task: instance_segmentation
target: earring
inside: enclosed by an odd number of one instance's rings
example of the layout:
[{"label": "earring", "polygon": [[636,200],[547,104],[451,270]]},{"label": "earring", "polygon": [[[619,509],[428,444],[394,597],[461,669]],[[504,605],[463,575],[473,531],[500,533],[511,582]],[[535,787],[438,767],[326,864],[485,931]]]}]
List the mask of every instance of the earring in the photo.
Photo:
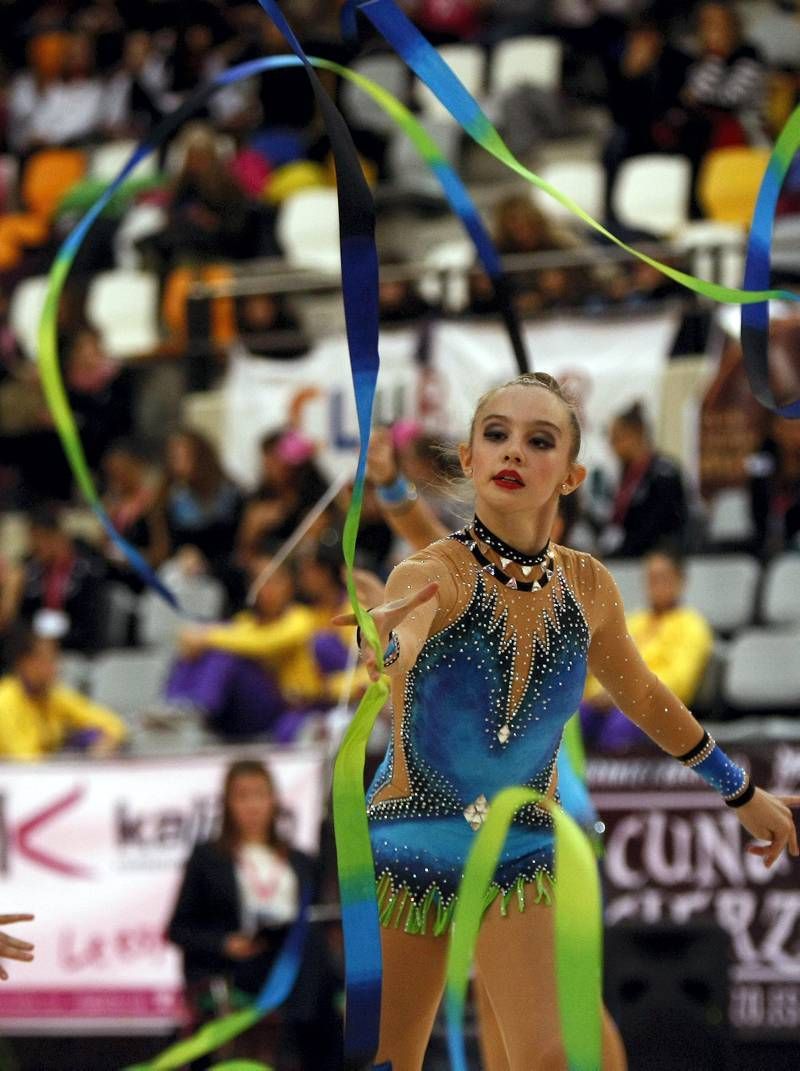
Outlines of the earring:
[{"label": "earring", "polygon": [[562,494],[566,494],[568,492],[568,488],[567,484],[562,484],[562,489],[561,487]]}]

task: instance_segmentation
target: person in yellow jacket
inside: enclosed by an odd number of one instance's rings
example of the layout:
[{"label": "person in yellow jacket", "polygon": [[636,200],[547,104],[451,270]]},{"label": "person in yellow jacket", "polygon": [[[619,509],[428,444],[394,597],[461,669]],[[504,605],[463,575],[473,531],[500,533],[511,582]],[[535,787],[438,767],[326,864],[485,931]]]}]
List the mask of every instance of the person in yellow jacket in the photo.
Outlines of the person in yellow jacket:
[{"label": "person in yellow jacket", "polygon": [[[687,706],[691,705],[704,675],[713,648],[713,632],[699,611],[680,605],[686,581],[682,559],[669,549],[659,549],[648,554],[644,561],[648,609],[632,613],[626,618],[629,632],[645,663],[666,686]],[[591,675],[587,681],[581,708],[581,717],[587,745],[597,751],[619,752],[644,741],[644,735],[618,711],[597,680]]]},{"label": "person in yellow jacket", "polygon": [[0,680],[0,758],[20,760],[36,760],[58,751],[71,744],[82,746],[92,755],[101,756],[112,753],[128,735],[126,725],[117,715],[58,682],[58,648],[55,641],[22,628],[10,637],[7,646],[7,660],[12,672]]},{"label": "person in yellow jacket", "polygon": [[[292,572],[284,565],[277,567],[257,591],[255,606],[236,615],[230,622],[211,626],[194,626],[183,631],[180,637],[181,658],[173,667],[166,689],[167,701],[192,706],[204,715],[210,728],[226,737],[245,737],[268,733],[277,741],[292,739],[307,711],[328,707],[340,697],[341,679],[318,660],[315,642],[321,627],[320,609],[297,602]],[[253,576],[258,576],[269,563],[269,557],[253,561]],[[325,622],[328,628],[333,611],[326,611]]]}]

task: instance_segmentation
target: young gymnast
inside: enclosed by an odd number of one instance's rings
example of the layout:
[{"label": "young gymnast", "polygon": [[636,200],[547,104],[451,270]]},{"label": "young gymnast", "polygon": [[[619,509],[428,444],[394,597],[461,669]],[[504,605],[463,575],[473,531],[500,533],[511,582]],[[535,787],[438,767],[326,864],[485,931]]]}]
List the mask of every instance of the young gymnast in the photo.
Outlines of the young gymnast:
[{"label": "young gymnast", "polygon": [[[552,377],[532,373],[487,393],[478,403],[468,442],[459,448],[463,471],[474,487],[476,516],[470,525],[403,561],[390,575],[384,603],[370,611],[385,649],[384,666],[392,682],[393,730],[387,753],[367,794],[368,812],[382,918],[383,990],[377,1067],[383,1071],[419,1071],[444,985],[448,930],[466,857],[496,792],[510,785],[525,785],[552,797],[556,790],[555,764],[564,724],[577,707],[590,669],[623,712],[668,753],[693,767],[733,808],[745,828],[763,844],[750,847],[771,866],[785,848],[798,855],[797,837],[788,804],[753,786],[745,772],[729,760],[686,709],[645,666],[627,632],[621,600],[609,572],[592,557],[548,542],[560,496],[575,492],[586,473],[578,461],[580,429],[575,410]],[[476,979],[484,1026],[483,1051],[490,1071],[562,1071],[566,1066],[558,1019],[552,902],[553,828],[547,811],[528,805],[514,819],[493,881],[494,899],[486,910],[476,950]],[[623,1071],[626,1062],[619,1035],[606,1015],[603,1032],[603,1071]],[[372,678],[379,676],[373,653],[363,654]]]}]

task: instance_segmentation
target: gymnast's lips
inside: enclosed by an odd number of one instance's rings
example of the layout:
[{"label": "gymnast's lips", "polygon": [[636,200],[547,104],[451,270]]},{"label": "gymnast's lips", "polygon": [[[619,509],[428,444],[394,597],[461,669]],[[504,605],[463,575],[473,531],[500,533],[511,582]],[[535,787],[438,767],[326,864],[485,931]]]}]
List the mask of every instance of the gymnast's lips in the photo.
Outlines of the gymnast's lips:
[{"label": "gymnast's lips", "polygon": [[516,490],[524,487],[525,485],[520,475],[514,470],[502,470],[491,478],[497,487],[498,486],[508,490]]}]

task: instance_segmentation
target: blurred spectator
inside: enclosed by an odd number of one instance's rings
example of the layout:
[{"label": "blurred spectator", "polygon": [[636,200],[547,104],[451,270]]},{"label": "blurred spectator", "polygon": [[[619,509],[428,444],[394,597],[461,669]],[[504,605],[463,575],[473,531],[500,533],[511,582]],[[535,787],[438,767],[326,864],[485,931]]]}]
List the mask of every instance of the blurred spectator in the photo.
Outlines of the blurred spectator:
[{"label": "blurred spectator", "polygon": [[193,545],[203,555],[212,571],[221,575],[227,567],[241,515],[243,497],[238,487],[225,473],[215,448],[205,436],[192,429],[184,429],[171,434],[166,447],[166,475],[162,495],[172,553],[184,545]]},{"label": "blurred spectator", "polygon": [[[631,614],[627,619],[630,634],[648,668],[677,696],[688,706],[692,703],[703,677],[713,647],[713,634],[706,620],[695,610],[681,605],[685,581],[684,567],[680,557],[667,549],[649,552],[644,562],[648,609]],[[581,717],[587,748],[603,752],[618,752],[648,742],[648,738],[619,710],[594,677],[589,676],[581,708]]]},{"label": "blurred spectator", "polygon": [[186,127],[179,140],[186,150],[183,165],[175,179],[171,193],[166,226],[161,232],[148,236],[138,246],[156,269],[164,272],[183,263],[199,263],[229,259],[236,260],[254,256],[259,252],[258,212],[234,178],[220,152],[213,129],[197,121]]},{"label": "blurred spectator", "polygon": [[11,116],[12,144],[17,150],[26,152],[38,147],[82,144],[102,133],[104,122],[105,92],[103,83],[96,73],[93,37],[84,33],[71,33],[64,39],[62,35],[49,34],[34,39],[29,55],[32,70],[17,77],[12,86],[10,105]]},{"label": "blurred spectator", "polygon": [[[578,238],[569,231],[553,223],[533,202],[529,194],[515,194],[504,198],[496,205],[494,213],[494,240],[500,254],[529,254],[576,249],[580,244]],[[544,268],[535,270],[514,272],[510,280],[516,292],[516,306],[522,314],[531,314],[553,308],[579,304],[587,292],[588,278],[585,268]],[[494,311],[496,306],[491,281],[482,273],[472,276],[473,306],[474,311]]]},{"label": "blurred spectator", "polygon": [[620,55],[609,59],[606,65],[607,97],[613,128],[604,150],[604,162],[607,177],[606,194],[606,215],[612,218],[611,199],[615,177],[620,165],[627,158],[639,154],[682,151],[680,140],[685,119],[681,96],[691,61],[690,57],[667,42],[664,30],[655,19],[645,17],[634,20],[628,27]]},{"label": "blurred spectator", "polygon": [[[163,512],[157,505],[158,484],[140,449],[131,441],[119,440],[109,448],[102,461],[102,466],[105,483],[104,506],[114,526],[127,542],[138,550],[154,569],[167,557],[169,538]],[[107,541],[105,549],[110,575],[139,593],[143,587],[143,582],[116,545]]]},{"label": "blurred spectator", "polygon": [[251,577],[259,584],[252,609],[241,612],[230,623],[208,627],[198,626],[185,629],[180,636],[181,659],[174,666],[164,694],[170,704],[198,709],[212,730],[227,738],[250,737],[269,732],[276,740],[292,739],[307,711],[326,702],[326,685],[316,665],[312,644],[317,624],[316,615],[307,607],[295,602],[295,586],[288,566],[274,567],[266,580],[258,580],[265,569],[271,568],[271,558],[253,559]]},{"label": "blurred spectator", "polygon": [[716,2],[701,4],[698,15],[700,54],[689,72],[684,99],[690,110],[707,124],[706,149],[743,144],[765,144],[765,135],[763,113],[766,97],[765,67],[757,50],[743,40],[739,15],[732,5]]},{"label": "blurred spectator", "polygon": [[52,32],[37,35],[31,38],[26,49],[28,66],[13,77],[9,86],[8,103],[8,140],[12,150],[21,153],[27,152],[43,144],[51,144],[50,136],[53,132],[45,127],[43,115],[59,91],[64,68],[68,40],[64,33]]},{"label": "blurred spectator", "polygon": [[[337,614],[350,612],[350,604],[342,577],[342,562],[341,547],[319,547],[312,553],[303,555],[298,559],[296,569],[298,593],[314,611],[316,621],[312,644],[312,650],[318,671],[325,681],[325,690],[328,698],[338,701],[349,696],[345,694],[349,683],[347,669],[352,642],[355,637],[355,629],[347,630],[331,624],[332,618]],[[362,690],[369,681],[360,665],[353,681],[354,689]]]},{"label": "blurred spectator", "polygon": [[435,45],[472,40],[478,36],[483,24],[485,10],[491,6],[489,0],[414,0],[409,4],[403,5],[428,39]]},{"label": "blurred spectator", "polygon": [[[244,759],[229,766],[224,784],[221,832],[215,841],[197,844],[188,859],[166,936],[181,949],[189,1004],[199,1022],[218,1016],[237,1004],[237,994],[251,999],[261,988],[298,913],[302,895],[317,886],[316,861],[289,847],[278,832],[279,803],[273,781],[263,763]],[[230,1056],[266,1061],[280,1070],[333,1071],[341,1066],[341,1025],[334,1007],[337,984],[322,933],[311,925],[303,950],[299,973],[291,994],[279,1013],[278,1037],[271,1036],[271,1017],[238,1039]]]},{"label": "blurred spectator", "polygon": [[25,356],[8,321],[8,296],[0,292],[0,466],[0,494],[5,494],[5,506],[25,505],[40,497],[67,498],[71,490],[71,477],[63,459],[63,452],[53,429],[53,423],[44,398],[36,363]]},{"label": "blurred spectator", "polygon": [[120,11],[116,0],[91,0],[81,3],[72,20],[72,26],[77,31],[90,35],[94,42],[98,67],[102,72],[118,64],[121,58],[125,37],[124,11]]},{"label": "blurred spectator", "polygon": [[[260,445],[260,470],[258,486],[247,500],[236,542],[240,562],[246,567],[251,556],[259,552],[265,538],[282,542],[292,535],[307,513],[324,495],[328,486],[313,458],[314,444],[293,429],[283,429],[263,436]],[[309,531],[310,539],[318,538],[325,530],[337,526],[336,508],[331,505]]]},{"label": "blurred spectator", "polygon": [[72,538],[63,530],[57,513],[49,507],[39,507],[30,517],[30,553],[21,565],[12,569],[0,594],[0,626],[5,630],[20,616],[29,621],[36,621],[39,613],[46,611],[45,617],[49,633],[60,639],[64,648],[90,653],[100,647],[102,636],[102,589],[107,567],[98,552],[81,540]]},{"label": "blurred spectator", "polygon": [[791,544],[796,544],[800,528],[800,427],[796,421],[773,416],[770,421],[769,431],[761,443],[757,452],[746,459],[745,466],[750,478],[751,511],[755,530],[756,545],[759,553],[768,554],[781,551]]},{"label": "blurred spectator", "polygon": [[[379,303],[380,319],[383,324],[403,323],[420,319],[431,313],[431,307],[419,293],[418,284],[410,278],[402,278],[403,258],[397,255],[390,254],[381,257],[381,269],[379,285]],[[395,266],[400,270],[394,278],[392,270]]]},{"label": "blurred spectator", "polygon": [[253,356],[263,356],[272,359],[291,359],[307,354],[309,347],[309,341],[285,296],[275,293],[262,293],[241,296],[236,299],[236,317],[238,342]]},{"label": "blurred spectator", "polygon": [[65,370],[65,384],[86,457],[91,468],[96,469],[111,443],[132,431],[133,387],[132,373],[121,361],[110,356],[104,346],[102,336],[96,329],[86,325],[78,330],[69,349]]},{"label": "blurred spectator", "polygon": [[166,84],[166,75],[163,58],[153,47],[151,36],[142,30],[126,35],[121,63],[106,83],[105,122],[108,132],[118,138],[139,138],[144,136],[163,115],[163,96]]},{"label": "blurred spectator", "polygon": [[491,44],[496,44],[511,37],[539,34],[547,28],[547,18],[551,0],[492,0],[488,5],[488,22],[484,39]]},{"label": "blurred spectator", "polygon": [[83,750],[96,757],[103,757],[115,751],[127,734],[126,726],[118,716],[58,682],[58,646],[55,640],[37,635],[28,628],[19,628],[8,640],[5,660],[11,672],[0,680],[0,757],[27,760],[38,759],[66,748]]},{"label": "blurred spectator", "polygon": [[610,519],[599,535],[599,547],[603,554],[624,557],[639,557],[666,540],[684,547],[687,535],[688,507],[680,469],[674,462],[658,453],[653,446],[646,424],[641,403],[637,403],[616,417],[611,426],[609,442],[621,466],[620,480],[613,497]]},{"label": "blurred spectator", "polygon": [[[259,134],[255,142],[274,168],[304,155],[307,145],[313,138],[312,128],[315,124],[317,109],[313,89],[306,73],[294,66],[263,73],[257,80],[257,96],[260,113]],[[230,56],[230,61],[239,63],[266,56],[284,54],[288,48],[281,32],[270,19],[261,17],[251,23],[239,39],[239,51]]]}]

